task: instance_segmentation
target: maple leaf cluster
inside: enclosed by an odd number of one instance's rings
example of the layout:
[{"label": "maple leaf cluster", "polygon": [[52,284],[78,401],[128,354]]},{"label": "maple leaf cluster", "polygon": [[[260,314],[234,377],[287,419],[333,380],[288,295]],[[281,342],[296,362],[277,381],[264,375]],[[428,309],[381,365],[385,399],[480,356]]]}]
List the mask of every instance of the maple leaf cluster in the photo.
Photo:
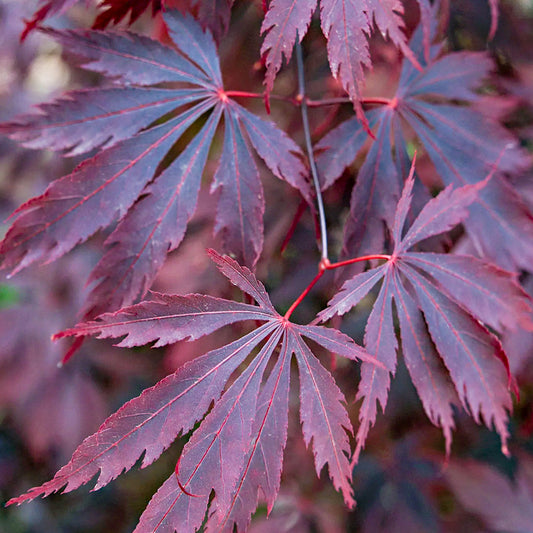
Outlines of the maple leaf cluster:
[{"label": "maple leaf cluster", "polygon": [[[349,509],[356,505],[353,472],[380,409],[386,408],[400,353],[429,421],[443,430],[446,458],[451,455],[452,437],[461,410],[499,435],[502,453],[511,455],[509,417],[517,385],[505,348],[533,332],[532,301],[519,282],[533,263],[533,218],[526,194],[512,184],[527,172],[531,159],[509,130],[479,110],[480,88],[494,66],[487,53],[446,51],[439,39],[439,2],[418,1],[420,23],[409,40],[405,32],[403,3],[396,1],[273,0],[263,4],[261,65],[265,90],[259,93],[228,90],[224,85],[218,46],[228,34],[233,1],[104,0],[91,30],[60,30],[41,26],[46,18],[68,11],[75,0],[42,1],[23,34],[36,29],[59,44],[85,70],[102,76],[101,87],[72,90],[0,126],[0,132],[27,148],[53,150],[67,157],[87,157],[72,170],[16,209],[0,246],[0,267],[12,276],[29,267],[54,261],[102,231],[108,231],[101,257],[87,279],[91,290],[81,306],[82,322],[53,336],[76,339],[65,361],[90,337],[120,339],[118,347],[164,346],[181,341],[195,341],[231,325],[241,336],[192,359],[121,407],[77,447],[69,462],[50,480],[7,502],[17,504],[59,491],[69,492],[95,479],[98,490],[140,461],[143,468],[155,461],[180,435],[188,437],[174,469],[142,513],[136,532],[246,531],[260,502],[264,501],[270,515],[281,486],[285,450],[290,436],[291,390],[298,386],[300,423],[305,446],[311,448],[317,477],[324,468]],[[259,279],[269,228],[263,221],[267,204],[264,184],[274,176],[317,222],[318,274],[281,314]],[[169,254],[183,245],[208,176],[215,201],[212,219],[217,249],[207,252],[220,273],[243,294],[243,301],[196,293],[184,295],[150,292]],[[346,96],[312,102],[306,94],[302,44],[317,9],[331,73]],[[397,86],[391,98],[366,98],[363,91],[366,69],[371,66],[369,37],[375,26],[403,55]],[[357,159],[363,159],[346,205],[339,262],[329,261],[326,195],[345,182]],[[350,385],[359,401],[358,427],[354,430],[344,393],[321,356],[325,351],[361,365],[359,383]],[[237,102],[238,98],[295,106],[303,126],[298,142],[272,120]],[[304,299],[331,269],[339,274],[327,293],[329,301],[307,325],[298,324],[291,318]],[[136,21],[144,14],[163,20],[167,42],[127,30],[106,30],[107,25]],[[299,88],[296,97],[276,93],[274,82],[296,49]],[[336,106],[327,118],[327,131],[314,145],[309,125],[310,107],[350,104],[347,116]],[[471,493],[462,492],[461,471],[452,465],[447,479],[467,508],[496,524]],[[370,307],[362,346],[341,330],[363,303]],[[417,146],[441,191],[433,196],[412,155]],[[494,481],[506,494],[526,490],[521,476],[519,489]],[[497,1],[491,0],[492,37],[496,31]],[[469,463],[466,468],[495,479],[496,474]],[[318,325],[333,320],[336,327]]]}]

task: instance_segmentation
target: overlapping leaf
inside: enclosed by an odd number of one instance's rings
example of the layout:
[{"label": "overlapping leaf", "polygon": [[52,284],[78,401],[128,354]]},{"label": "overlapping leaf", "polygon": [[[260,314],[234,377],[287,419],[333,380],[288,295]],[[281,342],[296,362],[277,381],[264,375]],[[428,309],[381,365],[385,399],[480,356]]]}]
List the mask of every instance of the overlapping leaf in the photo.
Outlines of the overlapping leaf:
[{"label": "overlapping leaf", "polygon": [[[361,169],[352,195],[350,215],[345,228],[344,255],[354,256],[372,252],[383,246],[385,228],[392,229],[390,204],[398,200],[400,187],[395,184],[404,176],[409,165],[407,151],[409,128],[414,131],[433,163],[444,184],[458,187],[479,182],[491,173],[495,175],[470,208],[470,216],[465,223],[467,231],[474,241],[479,253],[507,270],[530,269],[533,259],[533,216],[502,174],[517,174],[527,166],[528,158],[519,150],[515,138],[500,125],[488,119],[468,105],[480,97],[474,92],[491,70],[491,60],[483,53],[459,52],[440,56],[441,46],[433,45],[426,59],[421,27],[413,36],[411,46],[424,70],[420,72],[405,60],[396,94],[389,105],[368,112],[368,124],[374,129],[376,138]],[[330,186],[354,160],[366,141],[364,125],[355,118],[342,124],[323,138],[316,147],[323,152],[316,157],[324,188]],[[419,183],[415,192],[414,205],[423,205],[428,195]]]},{"label": "overlapping leaf", "polygon": [[381,287],[366,326],[365,343],[368,351],[374,354],[389,370],[363,364],[358,398],[363,398],[355,457],[359,454],[371,425],[375,422],[378,402],[385,409],[390,381],[390,372],[394,373],[396,362],[396,339],[393,320],[393,302],[399,319],[403,353],[407,367],[429,418],[444,431],[448,452],[451,444],[451,432],[454,426],[451,405],[460,402],[476,421],[495,427],[502,439],[502,449],[506,451],[507,431],[507,411],[511,406],[508,384],[508,362],[499,340],[483,323],[499,331],[504,327],[515,327],[519,324],[532,329],[529,300],[513,275],[479,259],[466,256],[423,253],[409,251],[416,243],[450,229],[467,217],[469,207],[488,183],[483,182],[454,189],[450,186],[426,204],[402,237],[403,229],[410,209],[414,178],[412,170],[399,201],[392,226],[394,249],[391,258],[385,264],[356,275],[347,281],[319,316],[325,321],[336,314],[342,315],[354,307],[381,281]]},{"label": "overlapping leaf", "polygon": [[[371,63],[368,40],[373,28],[374,22],[383,35],[388,36],[410,60],[417,64],[417,60],[407,45],[403,29],[403,3],[398,0],[321,0],[320,6],[321,26],[328,43],[328,56],[331,70],[334,77],[339,79],[356,106],[361,119],[362,111],[359,103],[364,77],[364,67],[370,67]],[[275,78],[282,65],[283,58],[289,61],[296,40],[301,41],[307,32],[313,14],[317,5],[317,0],[272,0],[263,22],[262,32],[266,34],[261,50],[266,56],[266,80],[267,92],[272,90]],[[425,0],[419,1],[425,27],[428,28],[429,3]]]},{"label": "overlapping leaf", "polygon": [[[233,0],[106,0],[102,0],[99,4],[100,11],[93,24],[93,29],[103,29],[112,24],[116,24],[124,20],[131,24],[148,10],[153,17],[163,9],[184,8],[193,13],[204,29],[209,29],[217,41],[226,33],[228,28]],[[41,6],[34,14],[31,20],[27,21],[23,36],[24,36],[44,22],[47,18],[65,11],[81,0],[41,0]]]},{"label": "overlapping leaf", "polygon": [[[11,501],[18,503],[65,488],[67,492],[89,481],[98,473],[96,488],[104,486],[143,456],[143,467],[155,461],[179,434],[189,432],[198,421],[203,420],[184,448],[176,469],[155,495],[141,518],[137,531],[194,531],[203,523],[212,489],[216,494],[210,505],[208,531],[232,531],[235,523],[240,531],[245,529],[257,505],[260,488],[271,508],[278,492],[287,430],[288,396],[291,358],[295,355],[300,377],[301,418],[306,445],[312,444],[318,474],[327,463],[330,477],[348,505],[353,506],[348,432],[353,430],[343,404],[344,398],[332,377],[313,354],[305,341],[305,337],[342,356],[371,365],[375,359],[340,332],[319,326],[301,326],[290,323],[275,311],[263,286],[246,267],[242,267],[231,259],[212,252],[212,257],[223,274],[256,301],[258,305],[245,304],[201,295],[165,296],[109,313],[57,336],[125,337],[119,345],[131,346],[154,342],[159,346],[182,339],[194,339],[213,332],[228,324],[245,321],[256,321],[263,323],[238,340],[197,358],[123,406],[78,447],[69,463],[60,470],[52,480]],[[229,379],[246,361],[246,367],[224,392]],[[275,362],[267,377],[267,365],[274,357]]]},{"label": "overlapping leaf", "polygon": [[[243,263],[253,267],[262,249],[264,196],[250,143],[276,176],[287,181],[309,198],[309,191],[298,146],[274,125],[248,112],[225,96],[216,48],[211,35],[189,16],[167,11],[164,17],[176,48],[169,48],[156,41],[130,33],[47,31],[83,63],[83,67],[113,77],[116,85],[106,89],[71,92],[56,102],[41,106],[40,114],[27,116],[3,127],[3,131],[29,147],[61,150],[72,156],[100,147],[97,154],[80,165],[70,174],[53,183],[42,196],[32,199],[17,210],[16,218],[0,248],[1,266],[15,272],[34,262],[50,262],[119,218],[120,223],[107,242],[107,251],[90,277],[98,282],[85,308],[91,316],[131,303],[140,293],[146,292],[169,251],[179,246],[196,205],[202,177],[213,138],[223,116],[225,125],[224,145],[213,187],[220,196],[215,229],[220,231],[227,250]],[[204,124],[180,153],[176,154],[175,143],[201,120]]]}]

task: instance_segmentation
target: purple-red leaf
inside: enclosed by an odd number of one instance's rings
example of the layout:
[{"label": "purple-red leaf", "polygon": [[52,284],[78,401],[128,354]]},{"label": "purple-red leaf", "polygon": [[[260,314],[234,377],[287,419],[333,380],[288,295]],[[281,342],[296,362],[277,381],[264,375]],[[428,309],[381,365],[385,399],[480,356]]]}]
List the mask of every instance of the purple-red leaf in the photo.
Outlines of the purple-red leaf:
[{"label": "purple-red leaf", "polygon": [[224,116],[225,122],[224,146],[219,166],[214,178],[211,191],[218,191],[218,205],[215,228],[215,232],[221,232],[226,251],[234,253],[239,262],[253,267],[259,258],[263,243],[263,231],[262,218],[264,210],[264,201],[263,190],[256,165],[247,146],[240,124],[232,114],[226,112]]},{"label": "purple-red leaf", "polygon": [[[252,429],[256,412],[256,405],[263,373],[281,334],[279,327],[267,341],[261,350],[247,368],[224,394],[189,440],[180,457],[176,472],[176,484],[173,492],[174,496],[170,505],[159,499],[159,492],[154,496],[140,520],[139,528],[151,531],[155,530],[155,525],[163,531],[196,531],[201,525],[204,519],[211,490],[216,492],[209,511],[213,513],[211,521],[218,521],[230,507],[240,473],[246,463],[246,459],[252,445]],[[157,512],[148,520],[152,510]],[[188,495],[183,489],[193,495]]]},{"label": "purple-red leaf", "polygon": [[[212,140],[221,115],[219,110],[215,110],[202,129],[173,163],[143,191],[146,195],[131,208],[116,229],[106,241],[108,250],[91,274],[90,280],[101,280],[88,297],[86,309],[88,316],[95,316],[110,309],[116,309],[132,303],[137,294],[146,293],[163,263],[168,252],[177,248],[185,235],[187,224],[195,211],[201,179]],[[179,179],[175,178],[179,171]]]},{"label": "purple-red leaf", "polygon": [[[321,28],[327,40],[329,64],[334,77],[339,79],[342,85],[354,103],[358,116],[365,122],[360,102],[364,76],[364,67],[371,67],[368,38],[372,31],[374,23],[384,37],[389,37],[394,44],[399,47],[408,59],[418,66],[418,61],[408,46],[403,31],[403,4],[397,0],[366,0],[359,2],[352,0],[320,0]],[[261,54],[266,54],[266,65],[267,69],[265,81],[268,93],[272,90],[275,78],[281,67],[283,59],[290,60],[293,47],[298,38],[300,42],[307,32],[313,14],[317,5],[317,0],[273,0],[270,4],[262,25],[261,31],[266,34],[261,50]],[[429,8],[426,0],[418,0],[423,8],[424,29],[428,30],[428,16]]]},{"label": "purple-red leaf", "polygon": [[17,217],[0,246],[1,267],[16,272],[34,262],[48,262],[56,259],[119,217],[123,216],[152,177],[153,171],[175,141],[175,135],[180,135],[196,118],[194,108],[180,117],[121,142],[79,165],[73,173],[52,183],[43,195],[30,200],[16,210]]},{"label": "purple-red leaf", "polygon": [[319,313],[320,320],[325,321],[337,314],[342,315],[346,313],[356,306],[383,277],[387,268],[386,264],[359,274],[344,283],[341,289],[330,301],[327,308]]},{"label": "purple-red leaf", "polygon": [[505,374],[505,369],[500,360],[507,359],[499,341],[477,320],[444,295],[421,276],[414,274],[412,270],[404,267],[402,271],[413,285],[433,340],[446,365],[455,384],[458,395],[467,411],[471,412],[476,422],[480,423],[480,415],[489,428],[492,424],[500,435],[502,442],[502,451],[507,454],[507,439],[509,435],[507,427],[507,410],[511,409],[512,404]]},{"label": "purple-red leaf", "polygon": [[70,462],[57,473],[52,480],[11,501],[18,504],[41,495],[46,496],[65,487],[66,493],[89,481],[99,473],[95,489],[103,487],[125,470],[129,470],[144,452],[142,467],[147,466],[157,459],[179,434],[189,432],[196,422],[202,418],[213,400],[218,399],[229,377],[242,363],[258,343],[272,332],[273,325],[267,324],[244,337],[220,349],[212,351],[184,366],[135,398],[127,403],[105,421],[96,433],[87,438],[75,451]]},{"label": "purple-red leaf", "polygon": [[[395,193],[390,160],[405,174],[405,149],[413,131],[420,140],[445,185],[457,187],[477,184],[488,176],[493,176],[469,208],[470,216],[464,225],[479,253],[507,270],[530,269],[533,259],[533,217],[524,203],[502,175],[504,173],[516,175],[524,171],[530,162],[529,158],[518,146],[516,139],[500,125],[464,103],[474,104],[481,98],[476,91],[490,72],[491,63],[486,54],[466,52],[453,53],[439,57],[441,46],[425,47],[422,28],[418,28],[411,41],[411,46],[424,70],[417,71],[409,61],[405,59],[396,95],[389,104],[371,112],[378,121],[387,119],[389,127],[377,129],[373,145],[361,170],[353,193],[351,211],[345,235],[345,252],[347,256],[360,255],[370,242],[374,251],[384,239],[379,225],[369,221],[369,216],[380,218],[389,225],[390,221],[376,205],[355,201],[355,197],[378,198],[383,203]],[[332,183],[353,160],[361,149],[364,137],[364,125],[353,119],[333,129],[316,147],[323,150],[317,158],[326,185]],[[390,179],[376,180],[374,189],[363,188],[370,167],[376,169],[379,163],[381,172],[391,175]],[[415,204],[419,205],[426,193],[417,186]],[[394,134],[394,147],[390,141],[391,127]],[[394,154],[385,154],[382,150],[391,150]],[[356,195],[356,189],[366,194]],[[359,215],[366,209],[367,216]]]},{"label": "purple-red leaf", "polygon": [[359,173],[350,201],[350,213],[345,225],[343,255],[351,257],[383,249],[384,239],[383,225],[392,226],[393,214],[400,195],[399,180],[391,151],[390,134],[391,123],[393,116],[392,109],[386,108],[381,117],[376,138]]},{"label": "purple-red leaf", "polygon": [[449,295],[458,302],[465,302],[470,312],[480,320],[500,332],[504,329],[513,330],[520,326],[531,330],[533,326],[531,319],[531,308],[528,304],[528,297],[517,281],[514,275],[495,266],[473,257],[426,253],[406,253],[403,257],[404,261],[430,274]]},{"label": "purple-red leaf", "polygon": [[240,118],[254,148],[274,175],[286,181],[299,191],[310,204],[312,200],[310,183],[307,179],[307,172],[302,161],[297,155],[302,153],[293,140],[271,122],[266,121],[251,113],[232,101],[232,111]]},{"label": "purple-red leaf", "polygon": [[393,270],[389,262],[383,269],[384,277],[382,286],[368,320],[365,332],[365,345],[369,353],[375,356],[387,369],[379,368],[375,365],[364,363],[361,369],[361,378],[358,388],[356,399],[363,399],[359,414],[360,425],[356,437],[357,444],[354,453],[353,461],[357,461],[366,440],[370,428],[375,422],[377,414],[377,404],[379,403],[384,412],[386,406],[390,384],[390,372],[395,373],[397,343],[392,314],[392,280]]},{"label": "purple-red leaf", "polygon": [[272,313],[276,313],[264,286],[246,266],[242,266],[233,259],[227,256],[222,256],[213,250],[207,250],[211,259],[215,263],[222,274],[228,278],[231,283],[238,287],[244,292],[253,298],[264,309],[272,311]]},{"label": "purple-red leaf", "polygon": [[314,341],[334,354],[340,355],[353,360],[358,360],[371,363],[378,366],[382,366],[376,359],[365,350],[354,342],[351,338],[335,329],[309,325],[305,326],[292,325],[293,331],[297,332],[302,336]]},{"label": "purple-red leaf", "polygon": [[[201,86],[207,89],[214,89],[220,80],[212,78],[204,71],[175,50],[152,39],[136,34],[127,32],[121,33],[97,31],[84,31],[78,30],[62,32],[46,28],[45,32],[55,39],[72,55],[76,57],[84,69],[98,72],[126,84],[152,85],[163,82],[186,82]],[[189,18],[189,24],[193,24],[193,20]]]},{"label": "purple-red leaf", "polygon": [[266,33],[261,50],[261,54],[266,54],[266,62],[267,71],[265,81],[268,92],[272,91],[275,78],[282,65],[283,57],[288,62],[292,55],[293,47],[297,39],[301,42],[307,31],[317,4],[317,0],[271,0],[269,9],[265,16],[261,29],[261,33]]},{"label": "purple-red leaf", "polygon": [[[84,67],[115,78],[115,86],[107,89],[72,92],[52,103],[41,105],[39,114],[23,116],[2,127],[2,131],[30,147],[58,149],[73,156],[96,148],[104,149],[80,165],[72,174],[52,183],[42,196],[32,199],[16,211],[16,218],[0,247],[0,266],[16,272],[32,263],[52,261],[118,219],[120,223],[106,242],[108,249],[89,279],[98,282],[84,308],[86,319],[130,304],[147,291],[164,262],[166,254],[179,246],[195,211],[207,158],[222,115],[225,123],[224,147],[213,185],[220,193],[215,230],[221,232],[226,250],[249,267],[254,266],[262,250],[264,201],[261,183],[246,134],[259,155],[276,176],[297,188],[309,201],[311,196],[300,148],[273,124],[256,117],[223,95],[222,79],[215,42],[190,15],[166,10],[164,18],[175,49],[136,34],[93,31],[46,31],[80,60]],[[182,138],[201,120],[207,121],[185,145]]]},{"label": "purple-red leaf", "polygon": [[154,348],[185,339],[193,340],[210,333],[226,325],[245,320],[269,320],[275,315],[271,312],[252,305],[230,301],[205,295],[194,294],[185,296],[151,293],[156,297],[156,301],[147,301],[124,308],[117,312],[100,315],[96,321],[88,322],[56,335],[55,337],[96,335],[100,338],[114,338],[126,336],[117,346],[130,347],[155,342]]},{"label": "purple-red leaf", "polygon": [[[314,149],[317,153],[316,161],[321,181],[322,189],[326,189],[332,185],[342,174],[346,167],[350,165],[357,155],[369,137],[367,132],[362,126],[361,122],[355,118],[346,121],[332,130],[315,145]],[[377,123],[381,119],[382,111],[374,109],[365,114],[370,129],[374,128]]]},{"label": "purple-red leaf", "polygon": [[280,487],[283,453],[287,438],[289,387],[291,354],[285,335],[277,362],[259,396],[252,435],[252,446],[245,465],[240,475],[231,503],[220,521],[212,530],[218,532],[233,533],[233,524],[237,526],[237,531],[246,531],[250,523],[251,515],[257,507],[260,488],[266,498],[268,506],[268,513],[272,508]]},{"label": "purple-red leaf", "polygon": [[403,357],[411,378],[423,404],[426,414],[433,424],[442,427],[446,444],[446,455],[450,454],[452,438],[452,431],[455,427],[453,416],[452,405],[458,405],[458,399],[449,378],[446,374],[441,360],[430,338],[422,316],[417,306],[407,291],[403,289],[398,274],[394,278],[394,288],[396,308],[400,325]]},{"label": "purple-red leaf", "polygon": [[78,326],[57,336],[127,337],[120,344],[130,346],[156,341],[156,346],[184,339],[195,339],[213,332],[225,325],[247,320],[266,322],[237,340],[197,358],[123,406],[78,447],[69,463],[60,470],[52,480],[10,501],[17,504],[64,489],[68,492],[98,476],[95,488],[100,488],[131,467],[143,455],[142,468],[151,463],[181,434],[188,432],[201,420],[179,458],[175,471],[154,496],[141,518],[136,531],[195,532],[208,516],[206,527],[209,532],[232,532],[234,527],[246,528],[258,504],[260,492],[265,496],[270,510],[279,491],[283,454],[287,438],[289,381],[292,355],[296,356],[300,377],[301,416],[305,443],[312,444],[317,474],[326,463],[335,488],[341,491],[347,504],[354,506],[348,439],[352,429],[344,404],[344,398],[332,377],[316,358],[302,338],[307,337],[327,349],[346,357],[365,361],[365,366],[382,365],[342,333],[320,326],[292,324],[275,311],[263,286],[248,268],[211,250],[210,255],[222,273],[233,283],[255,299],[260,306],[239,303],[203,295],[174,296],[155,294],[156,300],[135,305]]},{"label": "purple-red leaf", "polygon": [[102,29],[112,23],[116,24],[125,18],[129,15],[129,25],[134,22],[151,6],[151,12],[153,16],[162,9],[165,0],[103,0],[99,6],[105,10],[98,15],[93,24],[93,29]]},{"label": "purple-red leaf", "polygon": [[[414,182],[414,171],[407,180],[394,217],[393,232],[396,241],[393,254],[387,263],[349,279],[329,303],[329,307],[319,315],[321,321],[349,311],[382,279],[382,285],[367,324],[365,336],[366,349],[390,370],[394,371],[396,343],[392,311],[393,300],[399,317],[404,359],[430,419],[443,428],[449,453],[452,430],[454,426],[451,408],[456,399],[443,372],[442,363],[446,366],[463,406],[478,422],[482,419],[487,426],[494,425],[502,439],[502,449],[506,452],[507,428],[507,411],[512,407],[508,388],[509,366],[499,340],[484,327],[480,320],[501,331],[502,327],[518,324],[531,328],[530,307],[527,296],[520,288],[514,275],[478,259],[407,251],[418,241],[450,229],[468,215],[467,207],[474,202],[483,182],[453,190],[448,188],[426,204],[401,240],[402,227],[408,217]],[[363,363],[357,398],[363,398],[355,459],[363,446],[370,426],[375,422],[378,402],[385,409],[390,381],[389,372],[377,366]]]},{"label": "purple-red leaf", "polygon": [[[404,252],[418,242],[425,239],[448,231],[467,218],[469,213],[467,208],[471,203],[475,201],[479,191],[486,185],[486,181],[480,183],[455,189],[450,186],[445,189],[436,197],[430,200],[424,207],[415,220],[402,240],[395,243],[395,253]],[[400,227],[401,221],[398,221],[398,230],[401,231]]]},{"label": "purple-red leaf", "polygon": [[318,476],[323,467],[327,462],[330,477],[336,489],[342,491],[346,505],[352,507],[356,504],[353,498],[353,489],[350,483],[352,475],[348,455],[350,449],[347,431],[352,433],[352,427],[344,405],[345,399],[331,375],[320,364],[300,336],[292,335],[290,340],[292,349],[295,354],[298,365],[300,384],[300,413],[304,438],[306,445],[312,444],[315,460],[315,465]]},{"label": "purple-red leaf", "polygon": [[166,113],[183,105],[205,98],[205,90],[173,90],[137,87],[97,89],[70,92],[51,104],[44,104],[39,107],[41,114],[19,117],[16,123],[1,125],[0,131],[29,148],[44,148],[65,151],[65,155],[73,156],[87,152],[95,148],[107,148],[124,139],[131,137]]}]

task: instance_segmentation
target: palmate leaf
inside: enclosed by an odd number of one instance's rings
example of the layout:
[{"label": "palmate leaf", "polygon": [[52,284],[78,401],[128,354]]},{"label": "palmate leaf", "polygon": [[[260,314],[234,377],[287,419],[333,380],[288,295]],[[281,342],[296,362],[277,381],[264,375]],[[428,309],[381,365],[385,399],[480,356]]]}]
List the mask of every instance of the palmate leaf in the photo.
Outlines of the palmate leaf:
[{"label": "palmate leaf", "polygon": [[[131,303],[148,289],[164,261],[167,252],[178,247],[195,210],[202,177],[214,135],[223,117],[225,130],[222,154],[213,185],[219,196],[215,229],[221,233],[225,247],[241,262],[253,267],[262,249],[264,196],[250,143],[276,176],[299,189],[306,198],[311,197],[298,146],[273,124],[253,115],[225,96],[216,48],[212,36],[190,17],[168,10],[164,16],[175,49],[136,34],[92,31],[47,32],[80,60],[84,68],[112,77],[116,84],[109,88],[69,93],[54,103],[41,105],[40,114],[24,116],[2,127],[2,131],[29,147],[58,149],[69,155],[77,155],[99,147],[98,153],[78,166],[72,173],[51,184],[44,194],[29,201],[16,211],[16,218],[0,247],[1,266],[16,272],[34,262],[46,262],[56,259],[101,229],[120,219],[119,225],[107,240],[107,251],[91,275],[91,280],[97,283],[84,309],[90,317]],[[206,122],[178,155],[173,147],[200,119]]]},{"label": "palmate leaf", "polygon": [[487,181],[454,189],[450,186],[426,204],[402,237],[403,230],[409,212],[414,182],[414,170],[411,170],[399,201],[393,223],[394,251],[387,263],[348,279],[320,316],[323,322],[337,314],[342,315],[354,307],[381,281],[381,287],[366,326],[365,343],[367,350],[383,362],[389,371],[374,365],[363,364],[358,394],[363,400],[359,416],[361,424],[357,436],[356,458],[364,445],[370,426],[375,423],[378,402],[385,409],[390,381],[390,372],[394,373],[397,346],[393,320],[393,302],[399,319],[402,347],[406,365],[429,418],[443,428],[448,453],[451,445],[451,432],[454,426],[451,405],[461,403],[477,422],[483,421],[488,427],[494,426],[502,438],[502,449],[506,453],[507,429],[507,411],[512,407],[508,386],[510,377],[507,359],[500,342],[482,323],[489,325],[497,331],[520,324],[531,329],[531,309],[528,298],[513,275],[481,260],[469,256],[434,254],[409,251],[419,241],[449,230],[468,216],[468,209],[483,188],[488,186]]},{"label": "palmate leaf", "polygon": [[[495,176],[480,192],[478,198],[472,205],[465,226],[480,255],[508,270],[530,269],[533,259],[533,217],[514,189],[506,181],[504,174],[517,175],[527,167],[530,158],[518,148],[517,140],[499,124],[488,119],[469,105],[481,98],[475,91],[489,73],[492,65],[490,59],[483,53],[459,52],[441,56],[441,46],[432,45],[426,58],[422,28],[418,28],[411,41],[411,47],[423,69],[422,73],[405,59],[396,94],[389,104],[366,114],[376,137],[361,168],[352,194],[350,212],[345,229],[343,256],[350,257],[372,253],[383,247],[387,228],[392,229],[390,204],[398,200],[401,183],[409,166],[407,151],[410,131],[414,131],[430,158],[444,184],[458,187],[479,182],[491,173]],[[317,163],[324,188],[330,186],[354,160],[366,141],[365,125],[354,117],[330,132],[317,144]],[[416,185],[414,204],[421,207],[429,196],[420,183]]]},{"label": "palmate leaf", "polygon": [[[320,326],[293,325],[275,311],[263,286],[249,270],[228,257],[211,252],[211,257],[225,276],[255,300],[257,306],[201,295],[175,296],[156,295],[156,300],[140,303],[80,325],[56,336],[75,336],[124,337],[120,346],[132,346],[153,342],[159,346],[182,339],[195,339],[215,331],[225,325],[245,321],[254,321],[262,323],[238,340],[195,359],[127,403],[103,423],[98,432],[86,439],[74,453],[70,461],[52,480],[9,502],[18,503],[61,490],[70,491],[98,476],[95,488],[103,487],[143,456],[142,467],[152,463],[179,435],[189,432],[198,421],[202,421],[185,446],[175,471],[154,496],[140,519],[136,532],[194,532],[203,522],[209,505],[208,531],[232,531],[235,524],[240,532],[245,530],[257,505],[260,489],[271,509],[279,489],[283,452],[287,435],[288,396],[291,361],[295,356],[299,374],[301,406],[300,412],[305,442],[312,445],[317,473],[326,465],[335,488],[341,491],[347,504],[354,506],[349,459],[351,424],[344,406],[344,398],[333,378],[312,353],[304,337],[349,359],[384,366],[341,332]],[[244,363],[246,367],[228,388],[228,380]],[[270,371],[266,368],[275,359]]]},{"label": "palmate leaf", "polygon": [[[403,3],[399,0],[321,0],[320,5],[321,27],[327,41],[329,63],[333,76],[338,79],[355,104],[360,118],[364,116],[359,102],[364,78],[364,67],[371,67],[368,38],[372,31],[374,23],[383,35],[389,37],[412,62],[418,63],[413,53],[407,45],[406,38],[403,32]],[[317,5],[317,0],[272,0],[262,25],[262,32],[266,33],[261,52],[266,55],[266,65],[267,69],[265,81],[268,93],[272,90],[276,74],[280,69],[284,58],[288,61],[291,57],[293,47],[297,39],[301,41],[307,32],[313,14]],[[428,28],[429,3],[425,0],[418,0],[423,16],[424,26]]]},{"label": "palmate leaf", "polygon": [[[93,29],[103,29],[112,24],[116,24],[127,19],[128,24],[133,24],[144,12],[149,11],[153,17],[162,10],[176,8],[187,8],[201,24],[204,29],[209,29],[217,41],[226,33],[228,28],[233,0],[102,0],[99,4],[100,11],[93,24]],[[31,20],[26,22],[26,27],[23,34],[24,37],[49,17],[65,11],[81,0],[41,0],[41,6],[34,14]]]}]

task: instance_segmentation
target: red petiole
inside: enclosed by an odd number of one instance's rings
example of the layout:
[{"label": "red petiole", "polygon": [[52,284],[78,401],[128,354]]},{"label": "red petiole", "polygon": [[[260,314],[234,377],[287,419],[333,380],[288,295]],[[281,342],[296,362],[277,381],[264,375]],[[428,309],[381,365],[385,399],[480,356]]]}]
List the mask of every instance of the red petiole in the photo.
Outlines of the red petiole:
[{"label": "red petiole", "polygon": [[[307,107],[321,107],[348,103],[352,103],[349,97],[339,97],[327,98],[319,100],[313,100],[306,97],[304,98],[298,96],[294,97],[289,97],[273,94],[269,94],[268,97],[272,100],[284,101],[299,107],[304,101]],[[243,91],[234,91],[232,90],[223,92],[226,97],[235,97],[248,98],[265,99],[265,93],[259,93]],[[389,105],[393,104],[393,100],[386,98],[368,98],[360,100],[363,105]]]},{"label": "red petiole", "polygon": [[392,256],[385,254],[375,254],[371,255],[367,255],[335,263],[330,263],[328,259],[322,259],[319,264],[319,270],[317,274],[286,312],[284,316],[285,321],[289,319],[293,312],[300,304],[306,296],[320,279],[326,271],[342,267],[359,262],[374,260],[390,260]]}]

